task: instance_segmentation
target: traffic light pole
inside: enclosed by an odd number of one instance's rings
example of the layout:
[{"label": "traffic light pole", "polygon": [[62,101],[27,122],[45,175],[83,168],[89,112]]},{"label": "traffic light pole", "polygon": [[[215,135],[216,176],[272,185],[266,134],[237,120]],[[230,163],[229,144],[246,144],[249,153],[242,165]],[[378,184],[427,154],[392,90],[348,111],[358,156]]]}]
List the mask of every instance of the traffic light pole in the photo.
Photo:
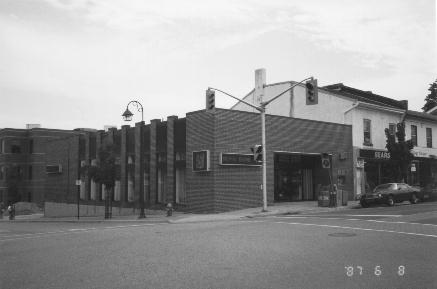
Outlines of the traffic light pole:
[{"label": "traffic light pole", "polygon": [[266,136],[265,115],[265,109],[264,105],[261,105],[260,115],[261,115],[262,136],[262,182],[263,202],[263,210],[261,211],[266,212],[267,210],[267,189],[266,182],[267,184],[266,171]]},{"label": "traffic light pole", "polygon": [[266,167],[267,163],[266,148],[266,131],[265,116],[266,106],[279,97],[305,81],[313,79],[313,77],[310,77],[296,83],[271,99],[265,102],[261,102],[259,107],[257,106],[234,96],[219,89],[208,87],[208,90],[213,90],[218,91],[235,99],[259,111],[260,112],[261,120],[262,144],[262,182],[263,212],[267,212],[267,176],[266,178],[267,172]]}]

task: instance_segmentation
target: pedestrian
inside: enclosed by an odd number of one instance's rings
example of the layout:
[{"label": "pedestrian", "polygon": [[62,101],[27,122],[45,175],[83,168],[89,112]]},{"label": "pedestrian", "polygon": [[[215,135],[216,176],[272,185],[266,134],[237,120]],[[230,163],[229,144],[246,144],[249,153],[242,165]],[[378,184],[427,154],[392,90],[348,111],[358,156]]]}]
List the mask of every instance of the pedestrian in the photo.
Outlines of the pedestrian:
[{"label": "pedestrian", "polygon": [[168,218],[170,216],[172,216],[173,211],[173,207],[171,203],[168,203],[166,207],[167,213]]},{"label": "pedestrian", "polygon": [[0,219],[3,219],[4,205],[2,201],[0,204]]},{"label": "pedestrian", "polygon": [[10,204],[7,209],[8,211],[9,216],[9,220],[13,220],[13,209],[11,204]]}]

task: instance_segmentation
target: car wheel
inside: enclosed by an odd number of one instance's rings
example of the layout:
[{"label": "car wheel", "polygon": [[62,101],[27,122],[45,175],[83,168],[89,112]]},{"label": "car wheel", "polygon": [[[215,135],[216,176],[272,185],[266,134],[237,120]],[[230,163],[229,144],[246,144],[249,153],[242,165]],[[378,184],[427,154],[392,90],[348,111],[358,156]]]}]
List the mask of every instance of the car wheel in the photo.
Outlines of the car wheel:
[{"label": "car wheel", "polygon": [[412,194],[411,199],[410,200],[411,204],[417,204],[419,200],[416,195],[417,194]]},{"label": "car wheel", "polygon": [[362,200],[361,199],[360,203],[363,208],[365,208],[369,207],[369,205],[366,201]]},{"label": "car wheel", "polygon": [[395,202],[393,198],[393,196],[389,196],[387,200],[387,204],[390,206],[394,206]]}]

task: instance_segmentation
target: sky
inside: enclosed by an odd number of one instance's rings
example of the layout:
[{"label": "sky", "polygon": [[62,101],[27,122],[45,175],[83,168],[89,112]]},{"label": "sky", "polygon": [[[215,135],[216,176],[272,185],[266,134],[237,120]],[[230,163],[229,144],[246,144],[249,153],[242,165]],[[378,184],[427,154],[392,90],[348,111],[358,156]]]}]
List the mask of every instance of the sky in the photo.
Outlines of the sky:
[{"label": "sky", "polygon": [[[165,119],[172,114],[183,118],[187,112],[205,109],[205,89],[215,87],[241,98],[254,88],[255,69],[266,68],[267,84],[288,81],[299,81],[310,76],[317,78],[319,86],[339,83],[399,100],[408,99],[410,109],[421,111],[430,84],[437,79],[437,10],[435,0],[309,0],[305,1],[285,0],[147,0],[0,0],[0,127],[25,128],[26,124],[38,123],[43,127],[63,129],[86,128],[103,129],[104,125],[124,126],[121,116],[130,100],[138,100],[144,106],[144,119],[148,124],[151,119]],[[236,101],[225,95],[216,93],[216,107],[230,108]],[[131,105],[135,123],[141,120],[141,114]]]}]

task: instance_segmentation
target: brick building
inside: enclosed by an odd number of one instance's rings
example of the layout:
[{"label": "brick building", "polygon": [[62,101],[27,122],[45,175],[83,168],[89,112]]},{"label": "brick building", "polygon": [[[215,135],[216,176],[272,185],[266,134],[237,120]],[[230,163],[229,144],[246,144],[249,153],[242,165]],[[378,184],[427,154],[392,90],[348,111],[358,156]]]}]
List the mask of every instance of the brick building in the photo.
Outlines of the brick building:
[{"label": "brick building", "polygon": [[[49,197],[51,198],[57,195],[61,188],[66,191],[75,189],[74,182],[71,184],[71,180],[77,178],[79,140],[84,138],[85,132],[80,130],[72,131],[68,130],[48,129],[28,126],[28,129],[16,129],[8,128],[0,129],[0,202],[6,203],[24,201],[38,203],[42,203]],[[64,194],[62,199],[72,200],[72,197]],[[60,182],[54,183],[49,181],[55,177]],[[54,176],[60,176],[58,179]]]},{"label": "brick building", "polygon": [[[36,179],[29,182],[23,182],[23,192],[34,192],[31,201],[42,200],[53,204],[70,203],[72,208],[79,198],[82,214],[101,214],[105,199],[104,188],[89,177],[81,168],[98,163],[98,150],[109,145],[116,151],[116,163],[119,171],[111,199],[115,214],[120,213],[122,208],[137,210],[143,194],[146,207],[160,206],[172,201],[178,209],[195,212],[219,212],[262,205],[262,172],[261,163],[254,161],[250,148],[261,143],[261,124],[259,113],[220,109],[209,111],[204,110],[187,113],[185,118],[170,116],[164,121],[154,119],[147,124],[140,122],[133,127],[127,125],[105,131],[52,131],[57,136],[49,136],[50,130],[36,129],[27,131],[8,130],[8,138],[3,131],[0,140],[6,140],[7,151],[12,150],[10,136],[13,131],[20,131],[27,148],[33,139],[34,152],[39,151],[39,146],[44,147],[44,154],[40,155],[39,181],[41,185],[37,187]],[[321,153],[330,153],[332,164],[332,180],[343,190],[348,192],[348,198],[353,199],[352,152],[352,127],[348,125],[278,116],[266,115],[267,187],[268,203],[284,201],[317,200],[320,186],[329,184],[329,171],[321,166]],[[29,158],[33,154],[24,154],[22,162],[26,166],[31,165]],[[45,142],[41,141],[43,131],[46,136]],[[3,163],[10,161],[3,156]],[[57,207],[65,212],[69,210]]]}]

